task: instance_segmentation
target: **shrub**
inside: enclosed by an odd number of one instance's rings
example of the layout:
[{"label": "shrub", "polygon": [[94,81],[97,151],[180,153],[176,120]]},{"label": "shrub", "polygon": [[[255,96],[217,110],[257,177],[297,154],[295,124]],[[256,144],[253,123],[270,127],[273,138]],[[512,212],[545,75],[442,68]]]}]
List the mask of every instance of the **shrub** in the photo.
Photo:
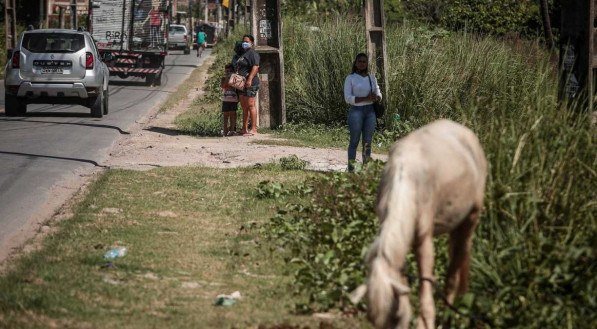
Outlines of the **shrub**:
[{"label": "shrub", "polygon": [[308,161],[303,160],[298,157],[298,156],[294,154],[286,157],[281,157],[279,160],[280,165],[283,170],[301,170],[305,169],[308,164]]},{"label": "shrub", "polygon": [[349,307],[347,296],[364,278],[364,265],[362,259],[363,251],[372,240],[377,227],[374,217],[373,203],[382,164],[376,161],[359,174],[333,173],[319,175],[306,181],[302,189],[308,192],[302,202],[289,204],[285,209],[281,209],[263,231],[276,248],[281,248],[286,251],[285,255],[288,262],[294,264],[295,292],[298,296],[306,296],[306,300],[297,303],[298,311],[309,311],[326,310],[334,306]]},{"label": "shrub", "polygon": [[465,30],[500,35],[515,32],[532,36],[538,35],[541,31],[539,7],[537,1],[525,0],[506,0],[502,1],[482,0],[461,0],[457,1],[435,0],[404,0],[403,5],[406,11],[410,16],[454,30]]},{"label": "shrub", "polygon": [[[397,138],[411,130],[440,117],[449,118],[467,125],[479,136],[490,164],[484,211],[474,239],[470,294],[457,306],[464,313],[479,316],[496,328],[594,328],[597,324],[593,311],[597,306],[593,293],[597,284],[594,238],[597,228],[594,194],[597,162],[593,144],[595,130],[586,114],[572,112],[557,101],[556,75],[546,55],[532,47],[527,54],[518,53],[498,39],[417,27],[404,27],[387,31],[390,91],[387,96],[389,132],[384,132],[385,138]],[[345,294],[362,282],[365,275],[362,258],[363,250],[373,238],[377,226],[373,210],[375,190],[381,172],[374,166],[357,175],[338,173],[325,175],[308,182],[314,191],[305,201],[295,202],[280,211],[267,228],[266,233],[286,251],[287,260],[295,266],[296,291],[306,299],[298,304],[301,309],[313,311],[348,307]],[[322,72],[321,82],[300,72],[292,76],[286,85],[304,99],[287,101],[290,119],[326,122],[330,118],[343,118],[346,110],[342,102],[335,105],[331,95],[312,95],[339,93],[347,68],[335,66],[339,73]],[[438,303],[438,320],[451,328],[483,327],[483,324],[453,313]],[[350,36],[338,36],[346,23],[335,21],[321,26],[316,37],[306,33],[300,37],[327,40],[350,40]],[[447,263],[446,239],[436,239],[436,276],[441,287]],[[337,51],[313,40],[307,40],[302,44],[315,47],[318,58],[338,58],[350,65]],[[299,52],[289,52],[289,72],[297,73]],[[312,68],[316,57],[304,56],[302,66]],[[308,107],[319,102],[328,108],[309,111]],[[389,121],[398,112],[402,119]]]}]

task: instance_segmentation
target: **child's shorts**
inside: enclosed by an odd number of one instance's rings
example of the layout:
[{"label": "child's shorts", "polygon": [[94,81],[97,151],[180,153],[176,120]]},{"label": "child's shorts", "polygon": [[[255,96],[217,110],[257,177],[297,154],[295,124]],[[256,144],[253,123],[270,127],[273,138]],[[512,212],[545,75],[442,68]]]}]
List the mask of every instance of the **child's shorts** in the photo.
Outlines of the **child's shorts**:
[{"label": "child's shorts", "polygon": [[238,106],[238,102],[222,102],[222,112],[233,112],[237,111]]}]

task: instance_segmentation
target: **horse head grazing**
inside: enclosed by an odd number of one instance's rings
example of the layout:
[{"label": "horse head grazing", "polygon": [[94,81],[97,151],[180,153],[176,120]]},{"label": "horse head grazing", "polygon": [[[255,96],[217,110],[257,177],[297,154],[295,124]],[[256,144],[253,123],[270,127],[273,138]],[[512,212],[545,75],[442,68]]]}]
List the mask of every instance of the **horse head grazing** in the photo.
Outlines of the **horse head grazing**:
[{"label": "horse head grazing", "polygon": [[461,125],[448,120],[439,120],[417,130],[395,143],[391,150],[383,173],[378,192],[376,212],[380,220],[380,231],[370,248],[366,260],[369,270],[366,288],[361,289],[361,296],[366,295],[369,318],[376,328],[408,328],[412,314],[408,294],[410,289],[403,273],[408,252],[414,248],[418,265],[420,284],[419,290],[420,310],[416,328],[435,329],[435,308],[433,298],[433,236],[444,233],[450,233],[450,262],[447,274],[445,291],[448,302],[452,303],[457,293],[466,291],[468,284],[468,272],[472,235],[482,209],[487,167],[484,153],[478,140],[473,132]]}]

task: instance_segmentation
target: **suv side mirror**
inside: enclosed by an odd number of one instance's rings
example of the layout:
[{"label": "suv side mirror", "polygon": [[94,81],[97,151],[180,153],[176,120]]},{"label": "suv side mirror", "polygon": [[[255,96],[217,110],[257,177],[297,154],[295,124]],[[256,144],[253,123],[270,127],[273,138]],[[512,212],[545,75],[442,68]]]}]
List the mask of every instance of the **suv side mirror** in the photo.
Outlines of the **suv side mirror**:
[{"label": "suv side mirror", "polygon": [[13,49],[7,49],[6,53],[6,57],[7,61],[10,61],[12,57],[12,55]]}]

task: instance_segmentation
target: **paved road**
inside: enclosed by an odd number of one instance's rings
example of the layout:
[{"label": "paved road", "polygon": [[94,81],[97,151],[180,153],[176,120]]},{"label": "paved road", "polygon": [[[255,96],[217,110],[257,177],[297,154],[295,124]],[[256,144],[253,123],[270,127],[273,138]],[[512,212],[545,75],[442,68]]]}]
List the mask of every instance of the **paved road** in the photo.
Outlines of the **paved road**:
[{"label": "paved road", "polygon": [[[160,87],[145,87],[142,79],[134,78],[123,80],[111,77],[109,115],[100,119],[92,118],[89,109],[81,106],[51,105],[29,105],[27,110],[28,114],[23,117],[6,117],[0,110],[0,262],[6,255],[9,247],[22,242],[27,229],[33,227],[34,223],[44,220],[60,205],[67,199],[68,195],[58,195],[54,193],[57,186],[67,185],[80,176],[91,172],[105,160],[113,143],[138,119],[163,102],[210,53],[208,49],[199,60],[193,53],[186,55],[174,51],[166,58],[166,66]],[[4,89],[3,82],[0,86],[0,107],[4,108]]]}]

